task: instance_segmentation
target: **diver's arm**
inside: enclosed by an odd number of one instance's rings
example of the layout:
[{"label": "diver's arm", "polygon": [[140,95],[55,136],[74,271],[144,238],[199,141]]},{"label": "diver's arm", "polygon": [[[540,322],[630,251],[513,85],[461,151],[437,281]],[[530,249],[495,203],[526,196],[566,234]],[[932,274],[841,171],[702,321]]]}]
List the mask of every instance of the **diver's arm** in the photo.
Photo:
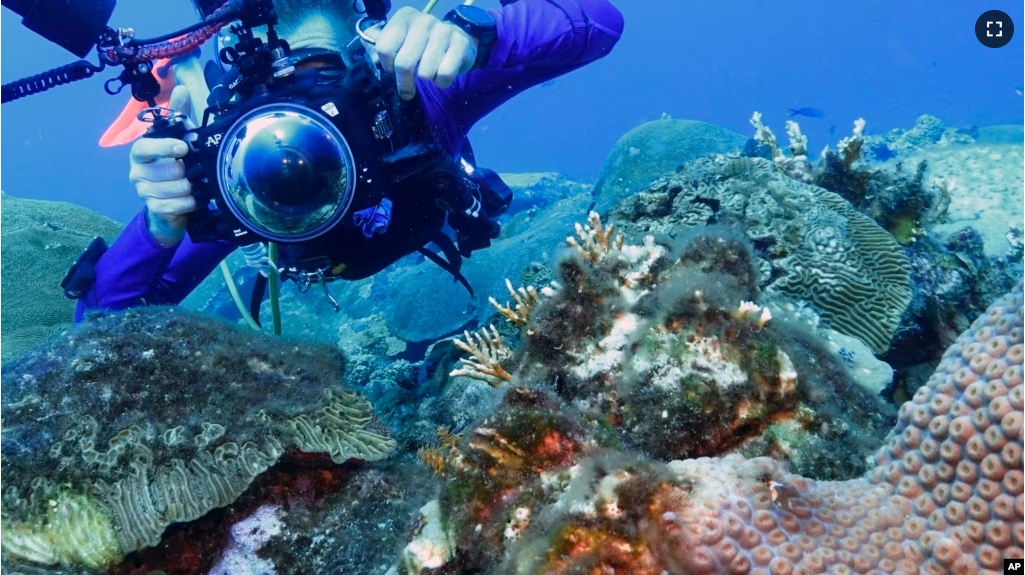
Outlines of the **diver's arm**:
[{"label": "diver's arm", "polygon": [[235,249],[236,245],[224,241],[193,243],[187,236],[178,244],[167,247],[161,246],[147,230],[145,209],[133,219],[96,264],[96,279],[94,285],[78,302],[75,321],[81,321],[85,312],[94,309],[117,310],[144,305],[177,305],[203,281],[217,265]]},{"label": "diver's arm", "polygon": [[515,95],[529,88],[577,69],[606,55],[618,41],[623,31],[623,16],[608,0],[517,0],[492,13],[497,20],[498,34],[489,58],[484,66],[459,77],[450,89],[441,92],[442,107],[455,116],[464,134],[481,118]]}]

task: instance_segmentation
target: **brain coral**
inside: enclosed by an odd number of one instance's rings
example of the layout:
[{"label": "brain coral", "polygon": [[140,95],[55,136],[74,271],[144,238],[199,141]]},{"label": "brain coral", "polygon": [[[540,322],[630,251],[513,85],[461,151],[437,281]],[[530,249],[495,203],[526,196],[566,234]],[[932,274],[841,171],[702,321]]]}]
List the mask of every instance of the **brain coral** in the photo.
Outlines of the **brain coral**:
[{"label": "brain coral", "polygon": [[688,228],[713,223],[732,225],[744,230],[762,261],[761,288],[812,304],[834,330],[861,339],[878,353],[886,350],[912,295],[909,259],[892,236],[835,194],[790,178],[766,159],[731,156],[701,158],[654,182],[649,189],[625,199],[612,210],[611,219],[623,229],[639,234],[660,233],[675,235]]},{"label": "brain coral", "polygon": [[71,325],[74,315],[75,303],[64,296],[60,283],[70,266],[95,236],[102,236],[109,240],[119,234],[122,226],[115,221],[71,203],[22,199],[2,194],[1,205],[2,253],[1,288],[6,298],[2,307],[3,338],[2,357],[5,361],[29,349]]},{"label": "brain coral", "polygon": [[350,459],[375,460],[388,456],[395,444],[373,419],[369,402],[340,385],[345,360],[334,348],[267,337],[190,312],[173,309],[147,308],[97,317],[79,325],[51,343],[6,365],[2,373],[3,462],[2,537],[4,560],[46,565],[74,565],[76,570],[101,568],[127,553],[156,543],[167,526],[196,519],[214,508],[228,505],[287,450],[328,454],[336,463]]}]

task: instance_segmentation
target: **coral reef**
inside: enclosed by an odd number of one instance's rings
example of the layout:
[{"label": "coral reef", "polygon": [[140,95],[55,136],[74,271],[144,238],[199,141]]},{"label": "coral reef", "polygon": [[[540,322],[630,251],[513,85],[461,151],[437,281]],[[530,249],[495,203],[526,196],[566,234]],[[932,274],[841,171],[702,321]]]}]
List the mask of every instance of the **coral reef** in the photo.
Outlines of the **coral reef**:
[{"label": "coral reef", "polygon": [[864,340],[877,354],[886,350],[912,295],[909,260],[892,236],[835,194],[793,179],[772,162],[758,157],[716,156],[697,160],[654,182],[651,188],[621,202],[609,215],[633,237],[649,234],[677,235],[688,229],[716,223],[739,228],[754,245],[759,271],[758,285],[768,293],[811,304],[832,329]]},{"label": "coral reef", "polygon": [[[807,141],[796,122],[787,121],[787,130],[790,140],[791,155],[783,153],[772,131],[761,123],[759,113],[755,112],[751,122],[756,131],[753,139],[786,174],[797,180],[813,184],[836,194],[848,201],[854,209],[871,218],[903,245],[911,244],[924,234],[927,225],[945,221],[947,208],[951,201],[952,184],[942,181],[924,182],[928,163],[923,160],[915,162],[911,174],[905,171],[903,162],[897,162],[893,167],[871,168],[863,160],[866,138],[864,131],[866,123],[864,119],[855,120],[853,133],[839,142],[835,151],[826,146],[814,167],[807,159]],[[760,152],[749,147],[745,155],[758,156]]]},{"label": "coral reef", "polygon": [[738,152],[743,148],[746,140],[743,136],[711,124],[698,121],[664,118],[642,124],[629,131],[618,140],[605,160],[593,193],[595,201],[594,209],[603,214],[622,199],[633,195],[649,187],[651,182],[685,163],[705,155]]},{"label": "coral reef", "polygon": [[996,301],[947,351],[933,376],[902,409],[886,445],[878,450],[873,468],[860,478],[843,481],[814,481],[788,471],[779,461],[764,457],[747,459],[739,455],[658,463],[606,450],[601,427],[573,422],[574,409],[542,390],[510,387],[502,406],[460,445],[440,502],[448,517],[456,554],[436,572],[538,573],[543,574],[624,572],[637,574],[802,573],[998,573],[1004,558],[1023,558],[1025,542],[1025,477],[1022,473],[1025,303],[1021,283],[1014,292]]},{"label": "coral reef", "polygon": [[[904,246],[911,263],[912,298],[898,324],[890,347],[882,357],[897,369],[897,386],[888,390],[900,397],[906,387],[912,396],[920,382],[913,372],[929,372],[945,349],[994,298],[1010,289],[1022,275],[1022,263],[1016,237],[1022,218],[1022,144],[976,145],[951,145],[972,142],[965,134],[945,127],[937,119],[924,115],[913,129],[883,137],[864,135],[864,122],[856,123],[854,135],[841,141],[836,152],[827,147],[814,167],[782,152],[770,129],[761,125],[757,112],[753,121],[757,148],[749,146],[748,154],[770,157],[793,178],[814,183],[845,198],[853,208],[874,220]],[[887,164],[871,163],[886,137],[895,142],[899,155],[886,151]],[[792,145],[798,130],[788,124]]]},{"label": "coral reef", "polygon": [[919,117],[912,128],[906,130],[894,129],[884,135],[867,136],[865,146],[867,158],[884,161],[894,158],[903,158],[923,148],[938,146],[945,147],[975,143],[979,130],[975,127],[964,129],[948,127],[937,117],[926,114]]},{"label": "coral reef", "polygon": [[2,507],[4,561],[46,565],[71,563],[79,569],[102,567],[133,551],[156,544],[168,525],[194,520],[212,509],[230,504],[259,476],[287,452],[322,453],[338,464],[350,459],[372,461],[388,456],[396,444],[374,420],[369,402],[340,384],[345,358],[331,347],[268,337],[206,317],[176,309],[147,308],[95,316],[47,345],[4,366],[4,386],[2,455],[4,472]]},{"label": "coral reef", "polygon": [[3,338],[2,361],[7,361],[25,352],[70,326],[74,320],[75,302],[65,296],[60,284],[71,265],[95,236],[103,236],[110,242],[121,232],[122,224],[71,203],[23,199],[0,192],[2,240],[2,291],[7,298],[2,308]]},{"label": "coral reef", "polygon": [[[674,245],[657,243],[649,235],[641,245],[630,244],[592,212],[588,225],[576,227],[577,237],[566,239],[572,248],[557,263],[560,280],[541,290],[508,287],[516,305],[492,303],[524,335],[518,352],[512,353],[493,329],[486,337],[478,335],[472,356],[457,373],[495,384],[528,381],[546,384],[605,433],[605,440],[665,459],[718,454],[741,448],[758,455],[777,454],[803,472],[831,478],[851,477],[864,471],[864,460],[888,428],[886,404],[854,384],[843,362],[799,322],[774,321],[768,308],[758,304],[757,271],[745,237],[718,227],[691,233]],[[780,426],[786,422],[795,424],[782,434]]]},{"label": "coral reef", "polygon": [[[618,443],[662,459],[718,454],[745,446],[762,445],[758,454],[778,454],[803,472],[832,477],[848,477],[864,471],[860,462],[886,430],[886,405],[854,385],[845,366],[809,331],[787,321],[773,321],[769,308],[759,305],[758,274],[746,237],[721,227],[696,230],[671,243],[661,244],[648,235],[639,246],[626,243],[625,236],[605,227],[593,211],[588,226],[577,226],[577,238],[567,239],[574,248],[560,259],[558,289],[547,291],[530,316],[516,374],[525,381],[545,382],[597,424],[608,427]],[[793,434],[794,441],[766,441],[768,428],[787,420],[799,421],[802,432]],[[820,467],[804,466],[840,452],[849,453],[844,463]],[[819,435],[822,445],[796,440],[800,435]],[[845,408],[834,409],[838,396]],[[820,448],[822,457],[811,455]]]}]

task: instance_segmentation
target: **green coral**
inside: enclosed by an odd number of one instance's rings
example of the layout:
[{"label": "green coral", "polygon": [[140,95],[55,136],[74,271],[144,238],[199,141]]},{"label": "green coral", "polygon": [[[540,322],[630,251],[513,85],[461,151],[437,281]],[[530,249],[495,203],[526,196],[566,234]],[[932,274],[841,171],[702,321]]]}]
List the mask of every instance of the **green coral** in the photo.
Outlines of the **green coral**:
[{"label": "green coral", "polygon": [[3,324],[2,360],[6,361],[32,348],[70,326],[74,318],[75,302],[66,298],[60,286],[62,279],[75,260],[96,235],[111,240],[120,233],[122,226],[115,221],[71,203],[23,199],[0,193],[0,228],[2,232],[0,287],[5,297],[4,304],[0,309],[0,320]]},{"label": "green coral", "polygon": [[645,189],[656,179],[680,166],[701,156],[739,151],[743,148],[747,140],[744,136],[705,122],[666,118],[641,124],[628,132],[617,141],[604,163],[593,193],[596,201],[595,209],[602,213],[622,199]]},{"label": "green coral", "polygon": [[[373,417],[371,406],[362,396],[341,386],[345,360],[333,347],[269,337],[204,316],[172,308],[146,308],[96,316],[41,348],[9,363],[3,371],[3,444],[4,488],[2,508],[5,561],[72,564],[85,568],[111,563],[126,553],[156,544],[169,524],[194,520],[215,508],[228,505],[288,450],[328,454],[336,463],[351,459],[373,461],[387,456],[396,445]],[[71,502],[77,511],[54,515],[52,500]],[[88,523],[97,527],[85,530],[93,539],[67,536]],[[116,534],[110,546],[108,532]]]},{"label": "green coral", "polygon": [[3,525],[2,549],[5,555],[16,557],[42,565],[78,565],[91,569],[101,568],[120,559],[122,552],[111,518],[94,497],[84,494],[75,494],[59,490],[53,498],[48,499],[45,503],[46,512],[34,523]]}]

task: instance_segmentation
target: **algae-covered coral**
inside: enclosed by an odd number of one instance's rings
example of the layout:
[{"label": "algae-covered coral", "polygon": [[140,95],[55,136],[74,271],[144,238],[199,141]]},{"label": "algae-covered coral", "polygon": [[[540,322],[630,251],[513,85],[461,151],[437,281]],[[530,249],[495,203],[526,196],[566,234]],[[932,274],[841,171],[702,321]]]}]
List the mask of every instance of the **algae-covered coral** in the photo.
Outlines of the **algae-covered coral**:
[{"label": "algae-covered coral", "polygon": [[95,235],[110,240],[121,231],[123,225],[87,209],[70,203],[19,198],[0,192],[2,243],[2,290],[5,297],[2,312],[3,334],[2,359],[6,361],[33,348],[48,338],[71,326],[74,318],[75,302],[66,298],[60,285],[66,272]]},{"label": "algae-covered coral", "polygon": [[73,569],[99,568],[114,562],[127,553],[155,544],[169,525],[196,519],[214,508],[230,504],[257,477],[289,450],[325,454],[338,464],[349,459],[375,460],[388,456],[396,444],[374,420],[369,402],[341,385],[345,359],[334,348],[295,341],[272,339],[197,314],[171,309],[149,308],[97,317],[3,368],[3,539],[4,561],[46,565],[71,564]]},{"label": "algae-covered coral", "polygon": [[768,292],[776,292],[813,305],[836,331],[861,338],[878,353],[886,350],[912,295],[909,260],[893,237],[869,218],[852,209],[842,198],[821,188],[793,179],[770,160],[735,156],[714,156],[697,160],[654,182],[649,189],[625,200],[609,212],[612,219],[633,235],[652,234],[676,235],[687,229],[718,223],[740,228],[754,245],[760,271],[759,285]]},{"label": "algae-covered coral", "polygon": [[[634,245],[592,212],[587,225],[579,225],[557,266],[559,277],[553,288],[511,290],[516,306],[494,304],[509,321],[524,331],[521,353],[491,359],[489,371],[516,374],[502,379],[516,383],[530,382],[550,388],[601,429],[610,444],[636,449],[657,458],[698,457],[743,448],[757,454],[777,454],[803,472],[837,479],[863,472],[865,459],[887,427],[887,405],[855,385],[843,364],[814,334],[782,318],[773,321],[770,309],[761,304],[753,253],[744,235],[719,227],[686,234],[676,242],[660,243],[650,236]],[[497,381],[480,372],[480,360],[466,360],[470,368],[455,371]],[[783,434],[777,425],[793,422],[792,433]]]},{"label": "algae-covered coral", "polygon": [[[606,428],[588,417],[586,402],[562,403],[548,391],[511,386],[502,405],[455,450],[450,479],[440,498],[449,526],[443,537],[454,540],[445,572],[534,573],[796,573],[801,572],[990,573],[1000,569],[1004,558],[1023,558],[1023,514],[1022,435],[1023,289],[1020,282],[1016,290],[997,301],[949,348],[932,379],[900,411],[896,425],[866,475],[845,481],[814,481],[791,472],[777,460],[764,457],[748,459],[735,454],[662,463],[602,448],[611,445]],[[569,289],[581,295],[575,304],[559,306],[546,300],[536,313],[551,305],[567,313],[595,296],[582,282]],[[534,363],[571,361],[578,348],[561,354],[537,356]],[[607,255],[606,234],[591,228],[597,249],[586,254]],[[538,345],[539,317],[528,325],[527,349]],[[605,367],[611,371],[623,368],[630,356],[613,353]],[[536,368],[521,370],[519,381],[529,381]],[[660,436],[666,442],[677,441],[675,430]],[[575,366],[571,363],[555,371],[565,374]],[[557,381],[545,386],[562,394]],[[739,313],[748,320],[762,316]]]}]

